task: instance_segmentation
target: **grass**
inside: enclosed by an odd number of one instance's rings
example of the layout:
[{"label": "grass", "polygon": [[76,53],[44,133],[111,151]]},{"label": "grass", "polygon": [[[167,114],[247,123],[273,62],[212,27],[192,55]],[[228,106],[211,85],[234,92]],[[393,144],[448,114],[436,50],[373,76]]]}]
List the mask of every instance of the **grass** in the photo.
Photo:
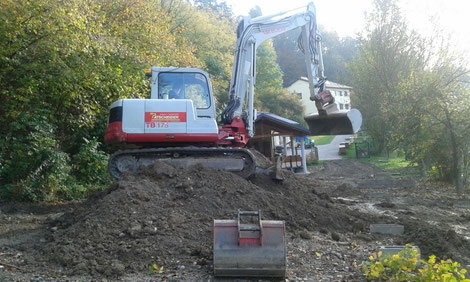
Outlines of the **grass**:
[{"label": "grass", "polygon": [[315,146],[322,145],[330,144],[332,140],[333,140],[335,136],[314,136],[309,138],[314,140]]},{"label": "grass", "polygon": [[410,178],[415,177],[419,175],[419,171],[417,166],[404,159],[404,156],[400,155],[395,152],[391,154],[389,158],[386,156],[371,156],[367,158],[356,159],[355,145],[351,145],[347,150],[347,154],[342,156],[343,158],[350,159],[354,159],[361,162],[370,163],[377,167],[381,168],[388,172],[390,172],[393,176],[401,178],[405,177]]}]

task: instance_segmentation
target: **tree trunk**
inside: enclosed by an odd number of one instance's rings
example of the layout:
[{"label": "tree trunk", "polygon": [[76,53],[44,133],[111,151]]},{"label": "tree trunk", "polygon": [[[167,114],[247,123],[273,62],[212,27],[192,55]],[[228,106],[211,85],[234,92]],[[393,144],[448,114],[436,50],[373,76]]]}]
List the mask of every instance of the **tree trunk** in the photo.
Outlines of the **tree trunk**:
[{"label": "tree trunk", "polygon": [[462,176],[463,174],[462,184],[463,182],[462,186],[465,188],[467,186],[468,176],[468,168],[469,170],[468,158],[467,154],[464,154],[463,157],[463,163],[462,167],[463,171]]},{"label": "tree trunk", "polygon": [[427,178],[427,166],[424,159],[421,159],[421,165],[420,163],[421,171],[421,175],[423,178]]},{"label": "tree trunk", "polygon": [[459,154],[459,145],[457,139],[450,116],[450,114],[447,108],[445,108],[446,120],[448,130],[450,134],[452,149],[452,167],[451,176],[456,187],[457,194],[462,195],[463,193],[463,186],[461,168]]}]

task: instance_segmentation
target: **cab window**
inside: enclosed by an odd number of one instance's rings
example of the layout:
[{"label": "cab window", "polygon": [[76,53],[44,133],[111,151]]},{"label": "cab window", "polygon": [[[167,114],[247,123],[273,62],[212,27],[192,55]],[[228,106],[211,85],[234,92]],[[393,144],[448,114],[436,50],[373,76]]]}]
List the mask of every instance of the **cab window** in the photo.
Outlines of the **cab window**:
[{"label": "cab window", "polygon": [[169,99],[188,99],[192,100],[195,107],[201,109],[206,109],[210,107],[210,100],[207,81],[204,75],[197,73],[160,73],[158,81],[159,85],[159,99],[164,99],[167,95]]}]

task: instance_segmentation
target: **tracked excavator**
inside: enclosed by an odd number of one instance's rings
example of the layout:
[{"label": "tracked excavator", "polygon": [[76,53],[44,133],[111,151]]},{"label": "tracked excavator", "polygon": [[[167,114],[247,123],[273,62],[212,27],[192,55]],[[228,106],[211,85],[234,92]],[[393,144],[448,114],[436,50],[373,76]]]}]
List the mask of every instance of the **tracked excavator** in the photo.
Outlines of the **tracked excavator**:
[{"label": "tracked excavator", "polygon": [[248,141],[254,134],[254,121],[256,117],[254,106],[254,92],[256,80],[256,51],[260,44],[271,38],[297,28],[302,28],[298,41],[299,49],[304,53],[309,83],[310,97],[319,112],[305,117],[312,135],[327,135],[352,134],[359,130],[362,120],[360,112],[354,109],[346,113],[338,112],[334,98],[329,91],[325,91],[325,80],[321,47],[321,36],[317,27],[315,6],[311,2],[303,11],[298,9],[267,16],[253,18],[245,17],[238,26],[228,104],[220,116],[219,125],[216,121],[216,108],[209,75],[202,70],[194,68],[162,67],[152,67],[146,75],[151,78],[151,92],[150,99],[121,99],[111,104],[109,122],[105,135],[105,143],[119,150],[110,157],[109,166],[110,175],[118,179],[122,173],[136,171],[139,167],[148,165],[157,160],[162,160],[181,167],[188,167],[196,164],[230,171],[248,179],[254,172],[256,165],[254,155],[246,147]]}]

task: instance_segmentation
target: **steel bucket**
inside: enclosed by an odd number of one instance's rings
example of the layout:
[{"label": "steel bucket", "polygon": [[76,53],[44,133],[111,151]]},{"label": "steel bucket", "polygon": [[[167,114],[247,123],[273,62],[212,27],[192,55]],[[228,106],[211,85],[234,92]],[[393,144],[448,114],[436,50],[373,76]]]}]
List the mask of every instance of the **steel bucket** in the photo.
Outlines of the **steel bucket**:
[{"label": "steel bucket", "polygon": [[[261,212],[253,212],[239,211],[237,220],[214,220],[214,245],[213,249],[214,265],[214,276],[249,277],[285,277],[286,273],[286,254],[285,225],[284,221],[261,220]],[[250,216],[258,218],[257,223],[241,223],[241,217]]]},{"label": "steel bucket", "polygon": [[305,116],[304,119],[309,127],[310,133],[312,136],[327,135],[343,135],[354,134],[358,132],[361,126],[362,122],[362,115],[357,109],[353,109],[347,112],[341,112],[335,111],[326,115],[312,114]]}]

